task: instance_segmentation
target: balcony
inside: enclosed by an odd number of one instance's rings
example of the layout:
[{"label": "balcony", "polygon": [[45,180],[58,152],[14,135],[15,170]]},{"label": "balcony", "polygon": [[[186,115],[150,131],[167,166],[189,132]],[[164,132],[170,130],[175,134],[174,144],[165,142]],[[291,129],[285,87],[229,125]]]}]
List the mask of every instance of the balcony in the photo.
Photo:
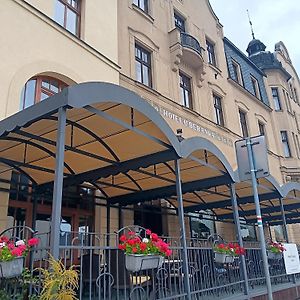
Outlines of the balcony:
[{"label": "balcony", "polygon": [[181,45],[185,48],[187,48],[196,52],[202,57],[202,52],[203,48],[200,45],[200,44],[196,38],[186,33],[181,32]]},{"label": "balcony", "polygon": [[193,36],[189,34],[181,32],[176,28],[169,32],[170,49],[171,55],[171,60],[173,64],[172,70],[175,72],[178,70],[180,64],[185,64],[189,66],[195,70],[197,74],[198,80],[199,78],[198,84],[200,87],[203,80],[203,76],[205,73],[204,68],[205,70],[205,65],[203,57],[203,49],[200,44],[198,40]]}]

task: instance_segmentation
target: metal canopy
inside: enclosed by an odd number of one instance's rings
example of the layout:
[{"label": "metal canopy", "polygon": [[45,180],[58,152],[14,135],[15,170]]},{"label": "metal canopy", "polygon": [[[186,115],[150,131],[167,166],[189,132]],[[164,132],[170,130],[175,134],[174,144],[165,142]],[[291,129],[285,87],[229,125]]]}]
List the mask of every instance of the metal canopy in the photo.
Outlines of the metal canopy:
[{"label": "metal canopy", "polygon": [[172,199],[176,192],[175,160],[181,157],[181,178],[184,194],[184,206],[210,202],[211,192],[207,193],[207,198],[196,193],[234,182],[235,176],[228,162],[218,148],[203,138],[196,138],[180,141],[166,122],[151,105],[136,94],[122,87],[107,83],[91,82],[70,87],[59,93],[0,122],[0,174],[7,172],[13,168],[28,176],[38,189],[47,189],[53,185],[55,174],[57,125],[59,117],[58,111],[62,108],[66,110],[64,169],[64,186],[89,183],[99,187],[103,197],[114,203],[126,205],[163,196],[177,208],[177,200]]}]

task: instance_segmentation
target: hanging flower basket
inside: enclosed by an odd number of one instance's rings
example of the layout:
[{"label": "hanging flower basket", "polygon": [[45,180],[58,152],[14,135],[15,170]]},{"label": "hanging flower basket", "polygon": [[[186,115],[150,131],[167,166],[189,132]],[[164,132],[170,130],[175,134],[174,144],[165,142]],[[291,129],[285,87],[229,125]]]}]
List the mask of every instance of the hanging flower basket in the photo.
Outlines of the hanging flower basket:
[{"label": "hanging flower basket", "polygon": [[224,264],[225,263],[233,263],[235,258],[241,255],[245,255],[245,249],[237,244],[231,243],[227,244],[218,244],[214,246],[214,248],[215,262]]},{"label": "hanging flower basket", "polygon": [[279,260],[281,259],[283,254],[281,253],[283,252],[279,252],[275,253],[271,251],[267,251],[267,253],[268,259],[275,260]]},{"label": "hanging flower basket", "polygon": [[16,242],[14,238],[10,238],[6,236],[1,236],[0,239],[0,278],[10,278],[19,276],[23,272],[24,258],[28,253],[31,248],[39,244],[39,240],[36,238],[32,238],[28,240],[17,240]]},{"label": "hanging flower basket", "polygon": [[224,264],[225,263],[233,263],[234,261],[234,256],[223,253],[219,253],[215,252],[215,262]]},{"label": "hanging flower basket", "polygon": [[153,255],[133,254],[126,254],[125,257],[125,261],[126,269],[129,271],[136,272],[140,271],[145,270],[160,268],[162,265],[163,261],[163,257],[158,255]]},{"label": "hanging flower basket", "polygon": [[24,257],[16,257],[15,259],[8,261],[4,261],[0,262],[0,278],[10,278],[19,276],[22,274],[24,261]]},{"label": "hanging flower basket", "polygon": [[155,269],[161,267],[163,262],[163,258],[169,256],[173,253],[169,248],[169,244],[165,242],[154,233],[152,233],[148,228],[145,232],[145,235],[149,237],[141,238],[137,233],[130,231],[127,235],[123,234],[120,238],[120,243],[118,247],[121,251],[122,249],[125,253],[125,261],[126,269],[133,272],[150,269]]},{"label": "hanging flower basket", "polygon": [[270,241],[267,245],[267,253],[268,259],[273,260],[280,260],[282,258],[284,250],[285,252],[286,250],[282,243],[281,243]]}]

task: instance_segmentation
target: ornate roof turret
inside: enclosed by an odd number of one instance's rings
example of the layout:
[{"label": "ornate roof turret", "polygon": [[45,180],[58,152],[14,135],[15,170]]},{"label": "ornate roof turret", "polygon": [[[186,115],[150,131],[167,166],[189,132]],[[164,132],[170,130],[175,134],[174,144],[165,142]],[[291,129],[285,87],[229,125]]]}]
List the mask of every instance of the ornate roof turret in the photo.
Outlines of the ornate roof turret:
[{"label": "ornate roof turret", "polygon": [[248,45],[247,50],[246,50],[250,58],[253,55],[257,54],[261,52],[264,52],[266,48],[266,46],[258,39],[253,38]]}]

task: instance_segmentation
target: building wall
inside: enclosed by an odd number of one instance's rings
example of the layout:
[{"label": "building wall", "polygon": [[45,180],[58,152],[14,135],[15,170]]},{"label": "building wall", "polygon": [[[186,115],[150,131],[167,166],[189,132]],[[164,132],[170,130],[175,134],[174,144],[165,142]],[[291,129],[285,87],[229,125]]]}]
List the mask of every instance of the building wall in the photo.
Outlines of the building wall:
[{"label": "building wall", "polygon": [[[20,97],[21,91],[25,83],[32,77],[38,74],[45,74],[53,76],[63,80],[68,84],[72,84],[87,81],[105,81],[118,83],[118,71],[116,51],[117,47],[117,37],[112,35],[117,32],[117,23],[111,22],[111,41],[100,45],[99,44],[97,49],[74,36],[57,24],[42,12],[23,1],[19,0],[5,0],[2,8],[0,12],[0,18],[2,26],[2,33],[5,37],[5,43],[1,44],[0,49],[1,57],[6,58],[1,60],[0,65],[1,70],[6,70],[0,76],[2,96],[0,100],[1,109],[0,114],[1,119],[18,111],[20,107]],[[40,9],[44,11],[47,15],[51,15],[52,13],[49,7],[49,2],[54,3],[54,1],[34,1],[40,3]],[[92,1],[98,4],[98,10],[102,11],[103,17],[99,27],[103,24],[108,24],[113,15],[104,15],[100,2]],[[115,1],[106,1],[106,5],[112,4],[110,10],[116,15]],[[112,57],[107,57],[103,53],[111,53]],[[14,18],[11,16],[19,16]]]}]

